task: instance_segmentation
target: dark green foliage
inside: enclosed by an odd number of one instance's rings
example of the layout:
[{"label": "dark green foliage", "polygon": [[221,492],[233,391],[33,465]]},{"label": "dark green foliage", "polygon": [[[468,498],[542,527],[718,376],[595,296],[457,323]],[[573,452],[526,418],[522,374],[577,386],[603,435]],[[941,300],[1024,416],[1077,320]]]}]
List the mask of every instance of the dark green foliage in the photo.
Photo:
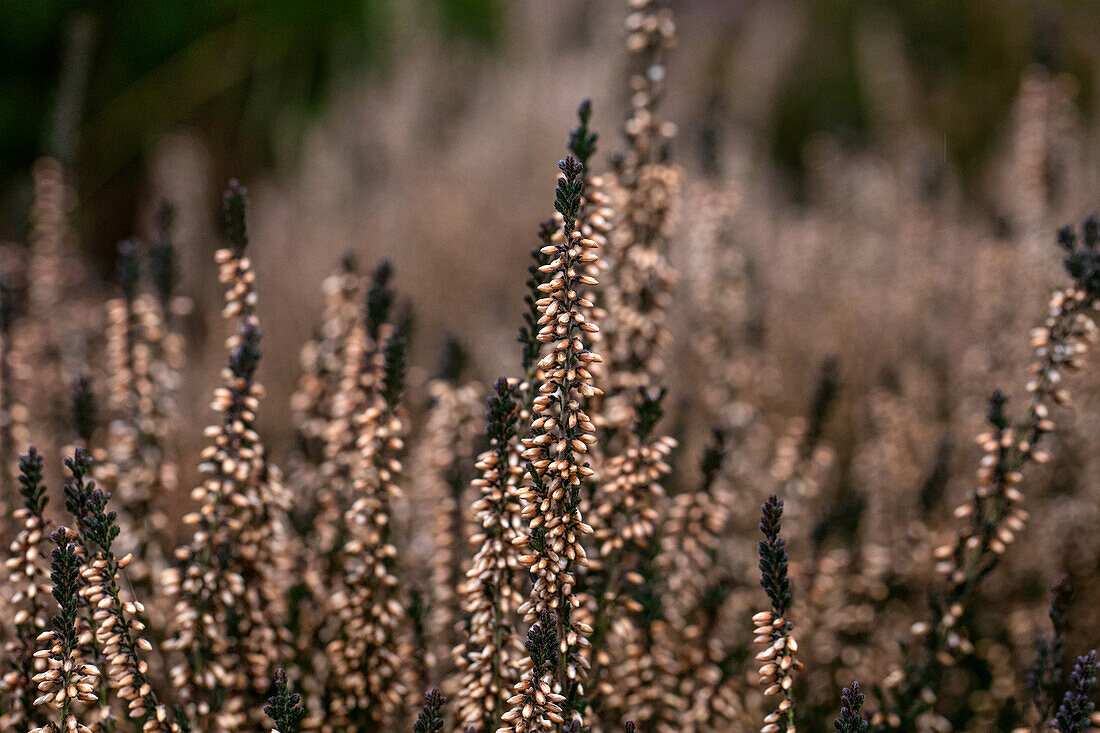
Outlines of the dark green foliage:
[{"label": "dark green foliage", "polygon": [[21,455],[19,459],[19,492],[23,500],[24,507],[33,515],[41,517],[49,498],[45,494],[46,488],[43,482],[43,455],[32,445],[26,454]]},{"label": "dark green foliage", "polygon": [[366,325],[368,333],[372,339],[377,339],[382,325],[388,321],[394,301],[394,292],[389,284],[394,272],[392,261],[385,257],[379,264],[372,274],[371,286],[368,290],[366,308]]},{"label": "dark green foliage", "polygon": [[637,420],[633,431],[640,441],[644,441],[648,438],[656,424],[665,413],[661,404],[667,392],[662,386],[655,396],[651,396],[645,388],[639,388],[639,396],[640,400],[637,409]]},{"label": "dark green foliage", "polygon": [[582,176],[584,169],[583,165],[572,155],[568,155],[564,160],[558,162],[562,175],[558,180],[555,199],[555,209],[564,217],[567,236],[572,232],[580,207],[584,184]]},{"label": "dark green foliage", "polygon": [[148,262],[149,275],[154,289],[166,312],[174,290],[179,280],[179,266],[177,253],[172,238],[172,232],[175,216],[175,209],[169,201],[162,201],[158,207],[156,216],[158,233],[149,255]]},{"label": "dark green foliage", "polygon": [[1082,236],[1081,241],[1071,226],[1063,227],[1058,234],[1057,242],[1067,253],[1063,261],[1066,272],[1073,278],[1079,288],[1083,290],[1093,299],[1100,297],[1100,232],[1100,219],[1094,214],[1087,218],[1082,226]]},{"label": "dark green foliage", "polygon": [[82,373],[73,379],[71,387],[71,405],[74,431],[85,445],[89,445],[96,428],[98,420],[98,410],[91,377],[87,373]]},{"label": "dark green foliage", "polygon": [[227,190],[223,193],[222,210],[223,224],[226,236],[230,241],[236,254],[240,256],[248,245],[247,224],[246,220],[247,216],[248,196],[247,188],[242,185],[237,179],[232,179]]},{"label": "dark green foliage", "polygon": [[592,113],[592,105],[591,100],[585,99],[578,108],[579,125],[569,133],[568,147],[571,153],[575,156],[582,166],[588,167],[590,158],[595,153],[598,135],[590,130],[589,125]]},{"label": "dark green foliage", "polygon": [[279,668],[276,672],[274,681],[275,691],[264,708],[264,713],[274,722],[274,729],[281,733],[298,733],[300,729],[300,721],[305,717],[307,712],[301,702],[301,696],[297,693],[291,692],[284,669]]},{"label": "dark green foliage", "polygon": [[138,242],[132,239],[128,239],[119,243],[117,249],[117,281],[127,301],[131,302],[137,297],[141,271],[141,262]]},{"label": "dark green foliage", "polygon": [[1063,733],[1085,733],[1090,727],[1090,717],[1095,709],[1095,705],[1089,697],[1096,682],[1096,652],[1094,650],[1077,659],[1069,681],[1069,687],[1058,710],[1053,727]]},{"label": "dark green foliage", "polygon": [[865,700],[865,696],[862,692],[858,681],[853,681],[849,687],[844,688],[841,699],[841,709],[839,717],[834,720],[833,726],[837,733],[864,733],[868,730],[869,722],[860,712],[862,706]]},{"label": "dark green foliage", "polygon": [[78,593],[82,585],[80,577],[80,568],[82,563],[72,536],[66,527],[61,527],[51,535],[57,546],[52,553],[50,578],[53,584],[52,593],[60,608],[58,614],[51,620],[51,626],[61,646],[63,659],[77,648],[78,640],[76,622],[81,603]]},{"label": "dark green foliage", "polygon": [[759,566],[761,573],[761,584],[771,601],[772,607],[779,616],[784,616],[792,603],[792,596],[788,574],[788,557],[785,545],[785,539],[779,537],[783,507],[783,501],[772,494],[762,506],[760,528],[766,538],[759,543]]},{"label": "dark green foliage", "polygon": [[425,694],[425,703],[419,713],[418,717],[413,726],[414,733],[437,733],[443,729],[445,723],[444,718],[443,707],[447,699],[436,687]]},{"label": "dark green foliage", "polygon": [[252,381],[261,356],[259,348],[260,332],[253,324],[249,323],[241,328],[238,343],[231,353],[229,360],[229,368],[235,378],[248,382]]}]

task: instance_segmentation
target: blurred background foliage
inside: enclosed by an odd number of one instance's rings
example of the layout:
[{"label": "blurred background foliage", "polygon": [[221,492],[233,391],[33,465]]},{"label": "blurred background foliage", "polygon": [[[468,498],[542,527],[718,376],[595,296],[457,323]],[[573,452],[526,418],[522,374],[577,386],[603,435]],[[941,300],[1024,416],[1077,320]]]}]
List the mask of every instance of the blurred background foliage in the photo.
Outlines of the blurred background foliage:
[{"label": "blurred background foliage", "polygon": [[[0,0],[0,224],[0,237],[21,239],[29,200],[27,171],[35,158],[45,153],[62,158],[74,172],[83,208],[77,218],[87,242],[108,252],[114,240],[128,235],[140,193],[142,154],[157,137],[180,124],[202,131],[221,170],[243,176],[293,157],[305,126],[343,84],[392,63],[394,33],[426,34],[492,53],[500,36],[507,33],[511,4],[501,0],[130,0],[126,2]],[[806,142],[823,133],[855,147],[867,144],[873,127],[858,60],[859,28],[870,19],[897,34],[920,84],[918,113],[931,129],[942,131],[946,155],[968,182],[979,169],[1017,92],[1021,71],[1034,62],[1074,76],[1080,85],[1077,101],[1087,118],[1092,113],[1094,77],[1099,64],[1100,10],[1093,0],[797,0],[803,17],[794,58],[787,64],[761,136],[774,159],[798,187]],[[671,4],[684,12],[711,14],[735,35],[738,12],[760,0],[680,0]],[[412,42],[401,53],[416,53]]]},{"label": "blurred background foliage", "polygon": [[1086,118],[1092,115],[1094,79],[1100,55],[1097,39],[1100,28],[1100,5],[1088,0],[822,0],[808,0],[808,27],[795,62],[788,67],[777,103],[770,145],[777,161],[796,174],[801,170],[803,144],[816,134],[826,132],[857,146],[866,143],[869,130],[868,111],[857,60],[860,23],[873,22],[899,36],[909,63],[918,76],[921,109],[915,111],[929,127],[943,132],[947,155],[971,183],[986,154],[994,147],[1009,109],[1018,92],[1021,73],[1029,64],[1038,63],[1055,73],[1071,73],[1079,82],[1078,102]]},{"label": "blurred background foliage", "polygon": [[[385,64],[394,27],[411,4],[409,0],[133,0],[122,2],[77,0],[38,2],[0,0],[0,155],[0,183],[5,200],[1,236],[17,236],[28,204],[27,173],[34,159],[44,154],[60,158],[76,172],[81,201],[104,214],[94,225],[96,239],[125,236],[127,210],[132,211],[143,151],[159,136],[177,125],[201,129],[223,167],[244,176],[294,151],[305,124],[350,77]],[[500,0],[418,0],[420,16],[434,19],[435,26],[424,31],[490,46],[500,29]]]}]

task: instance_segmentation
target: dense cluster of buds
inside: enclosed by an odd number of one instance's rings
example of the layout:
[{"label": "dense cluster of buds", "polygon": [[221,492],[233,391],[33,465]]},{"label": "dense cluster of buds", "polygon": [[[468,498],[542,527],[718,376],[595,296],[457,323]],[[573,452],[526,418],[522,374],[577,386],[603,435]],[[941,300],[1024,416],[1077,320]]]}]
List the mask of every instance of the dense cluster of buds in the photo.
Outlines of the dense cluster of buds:
[{"label": "dense cluster of buds", "polygon": [[1046,323],[1031,332],[1031,344],[1037,359],[1029,366],[1028,401],[1022,417],[1014,423],[1006,412],[1007,396],[998,389],[990,398],[987,418],[992,429],[976,438],[984,452],[977,474],[978,485],[967,502],[956,508],[955,516],[967,522],[954,543],[935,548],[936,567],[949,580],[949,591],[934,598],[932,621],[913,624],[912,631],[922,638],[922,653],[895,677],[899,685],[888,724],[894,728],[908,726],[936,700],[932,689],[942,668],[953,664],[956,656],[973,648],[956,624],[967,609],[979,584],[1000,562],[1010,544],[1023,529],[1029,514],[1019,506],[1024,496],[1018,487],[1028,464],[1044,464],[1052,458],[1050,452],[1038,446],[1043,437],[1055,429],[1051,407],[1070,405],[1070,393],[1063,384],[1064,376],[1084,368],[1084,356],[1096,338],[1097,328],[1091,314],[1097,307],[1100,288],[1096,288],[1100,240],[1100,221],[1091,216],[1084,224],[1081,241],[1071,227],[1061,229],[1057,241],[1066,252],[1064,267],[1075,283],[1052,294]]},{"label": "dense cluster of buds", "polygon": [[301,349],[300,360],[302,372],[297,389],[290,400],[299,458],[310,467],[308,475],[302,478],[310,488],[318,488],[320,467],[324,465],[325,455],[326,430],[333,417],[333,405],[346,369],[346,350],[351,332],[362,316],[363,305],[359,302],[363,283],[354,256],[345,256],[340,268],[325,278],[322,284],[325,300],[322,322],[318,334]]},{"label": "dense cluster of buds", "polygon": [[682,171],[669,162],[669,144],[676,128],[658,115],[664,84],[663,54],[675,43],[675,26],[671,11],[653,0],[637,0],[627,20],[628,48],[635,62],[631,77],[631,114],[624,127],[628,147],[617,163],[615,180],[600,200],[602,215],[613,217],[602,267],[608,271],[602,296],[601,339],[599,345],[606,360],[601,381],[606,394],[596,414],[598,426],[607,431],[607,446],[618,451],[635,420],[633,398],[638,388],[655,388],[661,383],[663,368],[661,350],[671,339],[665,320],[677,274],[667,259],[668,240],[674,225],[675,205],[679,195]]},{"label": "dense cluster of buds", "polygon": [[30,722],[42,720],[35,714],[33,702],[38,697],[32,678],[41,665],[36,664],[34,656],[36,639],[47,626],[46,604],[51,592],[49,579],[42,565],[47,534],[47,521],[43,515],[47,500],[43,478],[43,457],[35,448],[31,447],[20,459],[19,492],[24,504],[13,512],[21,526],[9,549],[9,554],[5,562],[10,593],[4,608],[12,614],[15,635],[4,643],[6,661],[0,680],[0,693],[5,701],[4,708],[0,713],[0,727],[7,729],[26,728]]},{"label": "dense cluster of buds", "polygon": [[[178,412],[175,400],[183,359],[183,337],[171,327],[172,309],[176,307],[172,292],[177,278],[174,247],[171,237],[171,208],[166,205],[159,211],[160,232],[147,258],[142,259],[137,241],[125,241],[119,248],[119,282],[123,295],[107,302],[106,357],[109,375],[107,408],[111,416],[103,459],[96,466],[99,481],[113,487],[112,494],[121,512],[123,550],[133,553],[134,563],[128,574],[132,582],[145,589],[151,588],[154,568],[162,563],[160,538],[168,524],[168,516],[157,508],[156,497],[176,489],[178,482],[178,467],[167,457],[164,436],[168,435]],[[140,278],[146,269],[154,292],[140,292]]]},{"label": "dense cluster of buds", "polygon": [[124,601],[121,596],[120,573],[132,563],[131,553],[119,559],[112,550],[121,530],[116,521],[116,513],[107,509],[108,496],[91,481],[85,480],[91,469],[91,460],[79,447],[73,458],[65,462],[74,476],[66,491],[76,511],[85,555],[90,557],[81,570],[82,585],[79,595],[90,612],[97,652],[106,664],[110,687],[114,695],[127,706],[127,716],[139,723],[143,732],[179,733],[180,727],[170,716],[167,707],[160,703],[150,684],[147,661],[142,657],[154,649],[144,634],[146,624],[140,619],[145,610],[141,601]]},{"label": "dense cluster of buds", "polygon": [[284,670],[279,668],[275,676],[275,692],[264,708],[264,712],[272,721],[271,733],[299,733],[302,719],[306,716],[307,712],[301,703],[301,696],[291,691]]},{"label": "dense cluster of buds", "polygon": [[473,506],[480,529],[470,539],[471,546],[477,547],[460,590],[463,597],[463,611],[469,616],[466,640],[456,648],[455,655],[460,681],[456,702],[459,720],[465,731],[472,728],[479,733],[491,733],[503,714],[504,693],[518,681],[523,650],[514,629],[517,610],[522,601],[519,591],[522,570],[516,545],[523,533],[518,487],[523,475],[516,437],[519,412],[517,381],[502,378],[495,383],[493,395],[489,399],[487,426],[490,447],[477,458],[476,469],[482,473],[471,484],[480,493]]},{"label": "dense cluster of buds", "polygon": [[1087,654],[1077,658],[1070,676],[1068,687],[1054,720],[1053,728],[1063,733],[1087,733],[1096,723],[1093,714],[1097,707],[1091,699],[1091,693],[1096,684],[1097,656],[1095,649]]},{"label": "dense cluster of buds", "polygon": [[585,264],[597,262],[596,242],[583,236],[575,227],[583,189],[582,166],[572,155],[559,163],[562,175],[558,182],[555,207],[563,219],[563,228],[542,251],[553,258],[539,269],[548,280],[539,284],[536,305],[540,311],[538,340],[550,347],[537,365],[542,377],[538,395],[533,401],[534,420],[523,442],[531,480],[522,488],[523,515],[530,525],[521,562],[530,569],[534,579],[530,598],[519,610],[531,624],[545,612],[553,612],[563,653],[556,679],[570,700],[581,695],[588,660],[584,657],[592,627],[572,615],[581,604],[577,593],[575,570],[588,562],[581,538],[592,530],[581,518],[582,484],[596,474],[585,457],[596,441],[595,427],[580,401],[601,393],[593,384],[589,365],[602,359],[586,347],[586,335],[599,331],[589,318],[593,305],[580,291],[596,284],[596,279],[581,272]]},{"label": "dense cluster of buds", "polygon": [[179,689],[199,730],[224,732],[258,717],[259,706],[254,699],[266,690],[268,671],[282,655],[281,622],[285,580],[278,571],[285,559],[280,549],[285,541],[283,519],[287,504],[278,469],[270,463],[254,426],[263,388],[254,378],[260,358],[253,270],[243,251],[245,244],[245,190],[234,183],[224,197],[226,224],[233,247],[218,251],[216,257],[221,266],[220,277],[228,287],[224,317],[237,321],[237,331],[229,340],[229,365],[222,371],[223,385],[215,390],[212,406],[222,421],[205,430],[211,442],[203,451],[200,469],[206,479],[191,493],[200,510],[184,516],[184,523],[195,527],[192,541],[175,552],[179,565],[163,575],[165,590],[176,599],[172,637],[164,645],[184,658],[171,669],[172,684]]},{"label": "dense cluster of buds", "polygon": [[[427,565],[431,572],[427,634],[433,641],[426,655],[442,677],[449,672],[450,652],[458,641],[456,631],[463,616],[459,595],[464,583],[463,552],[468,546],[466,489],[470,483],[469,466],[473,465],[476,454],[473,443],[484,430],[479,409],[483,403],[479,386],[472,383],[459,384],[457,380],[460,372],[456,370],[451,376],[432,380],[426,387],[432,403],[425,418],[423,433],[413,457],[416,470],[411,483],[417,487],[416,499],[432,505],[433,521],[420,523],[431,536],[412,536],[411,545],[429,553],[425,563],[413,558],[417,565]],[[444,361],[461,361],[456,343],[446,349],[452,355]]]},{"label": "dense cluster of buds", "polygon": [[[406,681],[411,670],[411,646],[404,637],[402,623],[405,613],[398,595],[396,568],[397,551],[392,538],[392,502],[403,495],[400,487],[406,418],[400,400],[403,390],[405,337],[388,325],[373,331],[383,346],[379,354],[366,342],[359,373],[374,380],[364,384],[360,396],[365,406],[356,414],[358,461],[350,467],[352,504],[343,517],[344,542],[340,551],[341,583],[332,595],[331,606],[339,618],[339,635],[328,645],[332,699],[323,730],[343,730],[340,725],[390,725],[406,704],[408,690]],[[382,360],[381,381],[369,376],[376,356]]]},{"label": "dense cluster of buds", "polygon": [[47,660],[47,668],[33,676],[39,695],[34,702],[34,706],[44,706],[54,711],[55,719],[42,726],[32,728],[30,733],[93,733],[92,729],[79,721],[77,708],[83,704],[95,702],[98,698],[96,692],[100,671],[96,666],[80,662],[80,645],[77,628],[77,619],[81,606],[79,595],[81,561],[73,533],[67,527],[61,527],[52,535],[57,547],[52,553],[51,576],[54,597],[61,608],[52,621],[52,629],[41,634],[38,640],[49,644],[37,652],[34,657]]},{"label": "dense cluster of buds", "polygon": [[672,472],[668,459],[677,442],[666,436],[651,437],[650,432],[660,416],[663,392],[654,398],[643,394],[639,422],[628,446],[606,463],[592,520],[599,557],[589,566],[588,579],[596,605],[593,636],[594,662],[589,683],[597,685],[606,709],[619,711],[612,717],[620,717],[630,710],[643,725],[649,718],[641,711],[656,709],[658,702],[645,703],[634,698],[646,694],[659,697],[661,685],[654,677],[659,667],[653,660],[650,621],[660,612],[640,600],[658,589],[652,587],[657,568],[655,563],[658,547],[656,536],[665,510],[663,479]]},{"label": "dense cluster of buds", "polygon": [[858,681],[853,681],[849,687],[844,688],[841,699],[841,709],[839,717],[834,720],[833,727],[837,733],[866,733],[869,727],[869,721],[860,712],[865,698]]},{"label": "dense cluster of buds", "polygon": [[498,733],[534,733],[557,730],[565,722],[563,707],[565,697],[556,691],[555,670],[559,656],[556,620],[552,612],[543,610],[538,621],[531,626],[525,646],[528,654],[529,666],[523,677],[514,687],[514,693],[507,701],[511,708],[501,717],[506,726],[499,729]]}]

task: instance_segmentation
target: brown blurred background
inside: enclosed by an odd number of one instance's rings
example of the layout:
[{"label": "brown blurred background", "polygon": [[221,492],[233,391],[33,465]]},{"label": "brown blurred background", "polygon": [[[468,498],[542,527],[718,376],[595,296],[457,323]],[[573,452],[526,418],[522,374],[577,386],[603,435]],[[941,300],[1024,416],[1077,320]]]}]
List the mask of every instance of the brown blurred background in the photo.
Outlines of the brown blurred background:
[{"label": "brown blurred background", "polygon": [[[548,213],[553,175],[579,100],[593,98],[603,161],[618,148],[626,106],[625,3],[468,0],[166,3],[140,0],[132,3],[0,3],[0,131],[3,239],[23,242],[30,199],[29,164],[44,153],[66,162],[76,202],[72,220],[93,281],[111,293],[115,242],[128,235],[149,235],[155,202],[167,197],[178,206],[185,293],[197,306],[186,324],[191,360],[204,368],[188,371],[195,420],[204,414],[205,393],[222,359],[212,252],[217,245],[217,195],[230,175],[243,178],[253,191],[253,238],[266,332],[263,377],[281,406],[296,380],[296,351],[318,322],[321,278],[350,250],[368,267],[384,254],[395,258],[399,285],[418,315],[413,364],[430,373],[444,332],[468,343],[479,378],[516,369],[514,338],[527,254],[536,224]],[[664,115],[679,126],[675,155],[694,181],[728,191],[740,206],[732,242],[752,262],[763,331],[781,377],[774,398],[796,411],[812,387],[805,365],[847,351],[846,378],[865,388],[924,339],[922,358],[951,361],[988,326],[959,295],[1000,286],[982,259],[1040,251],[1063,218],[1079,218],[1096,199],[1094,80],[1100,63],[1100,12],[1090,1],[932,0],[699,0],[671,3],[681,31],[671,62]],[[700,202],[687,196],[680,219],[689,228]],[[1057,257],[1040,256],[1041,272],[1055,272]],[[267,426],[279,433],[279,411],[268,409]],[[1019,276],[1036,291],[1046,288],[1042,278]],[[944,331],[923,333],[928,318]],[[687,246],[672,256],[686,265]]]}]

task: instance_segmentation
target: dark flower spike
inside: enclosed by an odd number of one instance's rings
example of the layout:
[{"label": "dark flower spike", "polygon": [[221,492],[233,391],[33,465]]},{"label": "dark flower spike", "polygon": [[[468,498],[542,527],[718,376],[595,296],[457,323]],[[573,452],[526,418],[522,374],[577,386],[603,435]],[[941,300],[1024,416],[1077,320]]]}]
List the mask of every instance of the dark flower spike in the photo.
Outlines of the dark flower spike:
[{"label": "dark flower spike", "polygon": [[71,387],[71,405],[74,431],[83,443],[88,446],[97,426],[98,410],[91,377],[87,373],[82,373],[73,379]]},{"label": "dark flower spike", "polygon": [[556,630],[556,618],[553,612],[543,611],[538,622],[531,626],[525,646],[532,661],[534,680],[554,671],[558,661],[558,642]]},{"label": "dark flower spike", "polygon": [[726,433],[720,428],[714,428],[711,434],[711,440],[705,448],[700,464],[701,471],[703,476],[703,491],[709,491],[718,475],[727,454]]},{"label": "dark flower spike", "polygon": [[1007,429],[1010,423],[1010,419],[1006,413],[1005,408],[1008,402],[1009,398],[1002,390],[996,389],[989,398],[987,414],[987,420],[991,425],[999,430],[1003,430]]},{"label": "dark flower spike", "polygon": [[77,649],[78,641],[76,622],[81,603],[78,593],[82,585],[79,575],[82,561],[77,551],[73,536],[68,528],[62,526],[51,535],[57,547],[52,552],[50,577],[53,584],[52,594],[59,606],[59,613],[50,621],[56,640],[60,643],[62,655],[67,656]]},{"label": "dark flower spike", "polygon": [[529,276],[526,282],[527,294],[524,299],[526,306],[523,316],[524,324],[520,329],[518,340],[523,346],[521,362],[525,377],[528,381],[533,378],[536,365],[540,358],[542,345],[537,338],[539,330],[538,321],[541,315],[536,305],[535,298],[530,294],[535,292],[543,279],[540,269],[551,261],[550,255],[543,253],[542,249],[552,243],[552,238],[556,230],[555,222],[551,219],[541,223],[538,232],[540,245],[531,251],[531,263],[528,267]]},{"label": "dark flower spike", "polygon": [[494,393],[488,398],[488,408],[486,416],[487,430],[487,436],[494,445],[505,446],[516,433],[516,426],[518,419],[518,405],[515,400],[516,389],[506,378],[501,377],[493,385]]},{"label": "dark flower spike", "polygon": [[563,217],[565,221],[567,234],[571,233],[579,210],[584,186],[582,176],[584,167],[573,155],[569,155],[558,163],[562,176],[558,181],[555,200],[555,208]]},{"label": "dark flower spike", "polygon": [[759,543],[759,567],[761,571],[761,584],[771,601],[774,611],[780,616],[785,616],[792,602],[792,597],[788,575],[788,557],[785,545],[785,539],[779,536],[783,506],[783,501],[772,494],[762,506],[760,528],[766,538]]},{"label": "dark flower spike", "polygon": [[172,239],[172,232],[175,215],[175,209],[169,201],[162,201],[157,212],[157,225],[158,233],[149,255],[149,275],[158,298],[166,310],[179,279],[179,267],[176,249]]},{"label": "dark flower spike", "polygon": [[839,733],[865,733],[869,727],[869,722],[860,712],[866,697],[862,692],[858,681],[853,681],[850,686],[844,689],[842,694],[840,716],[833,721],[833,729]]},{"label": "dark flower spike", "polygon": [[0,278],[0,332],[6,334],[10,331],[15,319],[16,313],[16,299],[14,290],[9,281],[5,278]]},{"label": "dark flower spike", "polygon": [[118,260],[117,265],[117,277],[118,283],[127,301],[131,302],[137,297],[141,271],[141,264],[138,241],[132,239],[128,239],[119,243],[117,249]]},{"label": "dark flower spike", "polygon": [[235,253],[238,257],[242,255],[248,243],[246,219],[248,201],[246,188],[236,179],[231,179],[228,188],[223,195],[222,209],[224,226],[226,235],[232,244]]},{"label": "dark flower spike", "polygon": [[634,431],[640,442],[648,438],[656,424],[660,420],[664,413],[662,402],[668,392],[663,386],[653,396],[643,386],[639,391],[639,403],[637,409],[637,420]]},{"label": "dark flower spike", "polygon": [[393,276],[394,272],[392,261],[387,258],[381,261],[372,275],[371,286],[368,291],[366,307],[366,325],[368,332],[372,339],[377,339],[381,326],[388,321],[395,297],[394,292],[389,283]]},{"label": "dark flower spike", "polygon": [[258,366],[261,355],[259,347],[260,337],[259,329],[250,323],[242,327],[237,345],[230,354],[229,367],[234,376],[245,381],[251,381]]},{"label": "dark flower spike", "polygon": [[264,708],[264,713],[274,722],[273,733],[300,733],[300,721],[306,716],[307,712],[301,702],[301,696],[291,691],[284,669],[279,668],[275,676],[275,691]]},{"label": "dark flower spike", "polygon": [[592,112],[592,101],[586,98],[579,107],[577,113],[580,124],[570,132],[568,143],[569,150],[583,166],[587,167],[591,156],[595,153],[598,135],[589,129]]},{"label": "dark flower spike", "polygon": [[72,457],[64,459],[64,464],[71,474],[71,479],[63,485],[66,509],[76,520],[82,536],[86,533],[90,502],[96,486],[95,481],[89,478],[93,461],[87,451],[81,447],[77,447]]},{"label": "dark flower spike", "polygon": [[1094,213],[1086,219],[1082,226],[1083,241],[1079,242],[1076,235],[1071,227],[1065,227],[1059,231],[1057,242],[1067,253],[1063,261],[1066,271],[1074,280],[1079,288],[1083,290],[1093,299],[1100,297],[1100,250],[1097,246],[1100,241],[1100,221]]},{"label": "dark flower spike", "polygon": [[439,362],[439,378],[458,386],[462,376],[466,369],[469,359],[468,352],[459,339],[452,335],[448,335],[445,339]]},{"label": "dark flower spike", "polygon": [[448,700],[436,687],[425,694],[425,703],[419,713],[418,717],[413,726],[414,733],[437,733],[443,730],[445,722],[444,718],[443,707]]},{"label": "dark flower spike", "polygon": [[359,263],[357,254],[353,250],[348,250],[342,255],[340,262],[341,269],[348,274],[356,274],[359,270]]},{"label": "dark flower spike", "polygon": [[839,363],[836,357],[830,356],[823,361],[819,373],[818,382],[811,405],[809,426],[804,443],[805,451],[812,451],[820,439],[826,422],[835,403],[840,387]]},{"label": "dark flower spike", "polygon": [[1048,637],[1040,636],[1036,641],[1036,650],[1035,657],[1025,674],[1025,683],[1040,720],[1046,721],[1050,719],[1057,697],[1063,688],[1065,633],[1067,627],[1069,604],[1072,598],[1073,588],[1068,575],[1063,575],[1052,587],[1049,615],[1054,632]]},{"label": "dark flower spike", "polygon": [[43,455],[32,445],[26,454],[21,455],[19,459],[19,492],[23,500],[24,506],[29,513],[40,518],[49,499],[45,494],[46,488],[43,482]]},{"label": "dark flower spike", "polygon": [[1086,733],[1090,728],[1090,718],[1096,707],[1090,696],[1096,681],[1096,651],[1092,650],[1086,655],[1078,657],[1070,677],[1068,689],[1058,710],[1053,726],[1057,730],[1063,733]]},{"label": "dark flower spike", "polygon": [[1069,574],[1064,574],[1051,586],[1051,603],[1049,614],[1055,633],[1064,634],[1068,627],[1068,618],[1069,606],[1073,598],[1074,590]]},{"label": "dark flower spike", "polygon": [[384,370],[382,396],[391,409],[396,407],[404,391],[406,362],[407,341],[403,328],[387,341],[384,351],[385,366]]},{"label": "dark flower spike", "polygon": [[50,622],[50,630],[37,637],[44,645],[33,655],[45,668],[36,665],[38,672],[31,678],[39,695],[34,702],[35,707],[51,708],[57,716],[44,726],[31,729],[39,731],[81,733],[90,730],[82,724],[74,712],[74,706],[95,701],[100,671],[98,667],[80,661],[83,654],[81,635],[77,627],[78,615],[86,603],[80,594],[85,585],[80,573],[84,562],[71,533],[66,527],[61,527],[51,536],[56,545],[51,556],[52,595],[60,608]]}]

